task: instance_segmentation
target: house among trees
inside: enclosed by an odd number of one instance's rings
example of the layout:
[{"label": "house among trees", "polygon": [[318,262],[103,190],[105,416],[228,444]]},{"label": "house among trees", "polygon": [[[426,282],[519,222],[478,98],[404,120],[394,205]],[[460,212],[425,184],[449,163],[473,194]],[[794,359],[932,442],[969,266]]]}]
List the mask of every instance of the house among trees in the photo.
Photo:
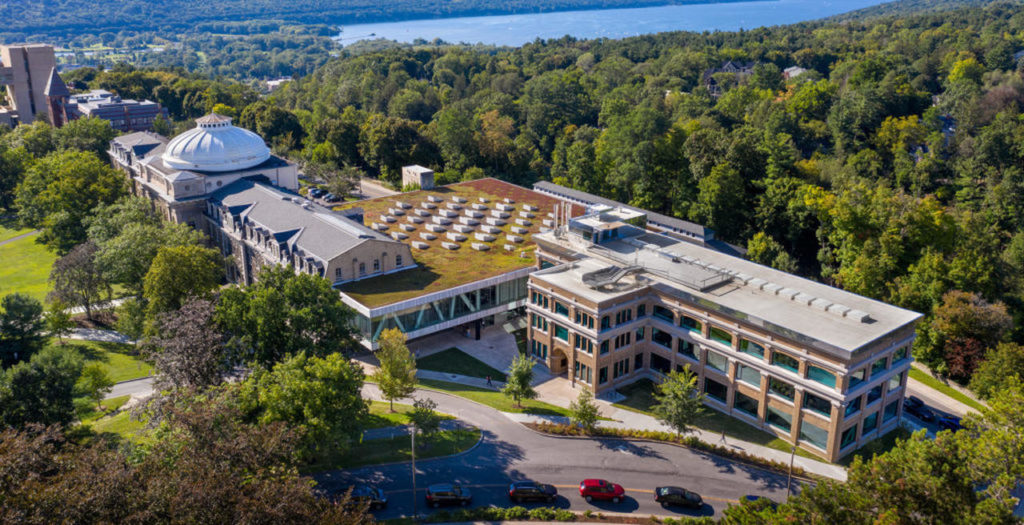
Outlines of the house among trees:
[{"label": "house among trees", "polygon": [[731,60],[724,63],[721,67],[709,69],[704,72],[703,77],[704,85],[713,97],[718,98],[724,92],[722,84],[723,74],[733,77],[736,83],[743,81],[753,73],[754,62],[740,62]]}]

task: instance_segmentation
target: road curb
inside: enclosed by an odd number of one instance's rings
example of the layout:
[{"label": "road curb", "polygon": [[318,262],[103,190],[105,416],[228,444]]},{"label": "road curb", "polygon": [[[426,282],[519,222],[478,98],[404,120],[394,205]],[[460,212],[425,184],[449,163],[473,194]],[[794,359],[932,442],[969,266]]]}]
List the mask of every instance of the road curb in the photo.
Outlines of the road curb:
[{"label": "road curb", "polygon": [[[638,438],[615,436],[572,436],[553,434],[548,433],[537,430],[523,423],[517,422],[526,429],[539,435],[557,439],[580,440],[606,439],[632,442],[649,443],[669,445],[699,453],[702,453],[714,456],[718,458],[745,465],[749,467],[772,473],[785,475],[786,471],[780,471],[773,468],[734,458],[727,457],[710,451],[702,450],[690,447],[682,444],[665,441],[643,438]],[[820,480],[794,474],[793,479],[817,484]],[[824,476],[821,478],[832,479]]]}]

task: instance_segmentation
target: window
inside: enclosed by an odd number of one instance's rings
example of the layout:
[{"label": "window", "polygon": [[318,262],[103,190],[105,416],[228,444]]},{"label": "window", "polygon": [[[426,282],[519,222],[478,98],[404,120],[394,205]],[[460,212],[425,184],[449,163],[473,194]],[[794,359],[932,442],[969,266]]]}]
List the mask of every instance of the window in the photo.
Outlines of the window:
[{"label": "window", "polygon": [[701,334],[703,330],[703,327],[701,322],[689,316],[684,315],[680,317],[680,326],[692,332],[696,333]]},{"label": "window", "polygon": [[608,316],[604,316],[601,318],[600,329],[602,331],[607,330],[611,328],[610,321],[610,317]]},{"label": "window", "polygon": [[891,392],[901,387],[902,382],[903,374],[897,374],[890,378],[887,383],[887,392]]},{"label": "window", "polygon": [[677,353],[683,355],[692,359],[697,360],[698,358],[695,351],[696,345],[689,341],[681,338],[676,340],[677,342]]},{"label": "window", "polygon": [[645,317],[646,315],[646,305],[640,304],[637,308],[637,316],[638,318]]},{"label": "window", "polygon": [[728,387],[725,385],[709,378],[705,378],[705,382],[704,391],[709,398],[725,403],[727,399]]},{"label": "window", "polygon": [[761,375],[756,369],[741,364],[738,368],[738,378],[739,380],[754,386],[756,388],[760,388]]},{"label": "window", "polygon": [[373,264],[373,271],[375,272],[379,272],[381,267],[379,259],[374,259]]},{"label": "window", "polygon": [[759,401],[749,396],[748,396],[737,390],[734,395],[734,403],[733,408],[748,415],[756,418],[758,417]]},{"label": "window", "polygon": [[895,417],[898,411],[899,400],[894,400],[885,406],[883,413],[883,423],[889,421]]},{"label": "window", "polygon": [[764,346],[746,339],[741,339],[739,345],[739,350],[750,355],[763,359],[764,355]]},{"label": "window", "polygon": [[574,348],[578,349],[588,354],[593,354],[593,342],[585,337],[578,334],[573,334]]},{"label": "window", "polygon": [[568,342],[568,331],[565,327],[555,324],[554,329],[554,333],[555,337],[563,341]]},{"label": "window", "polygon": [[396,267],[402,267],[403,263],[403,259],[402,255],[396,255],[395,259],[395,263]]},{"label": "window", "polygon": [[613,378],[616,379],[629,373],[629,358],[615,362],[613,365]]},{"label": "window", "polygon": [[607,382],[608,380],[608,367],[602,367],[599,371],[599,384],[603,384]]},{"label": "window", "polygon": [[658,305],[654,305],[652,311],[653,316],[666,322],[670,324],[674,323],[674,315],[672,311],[662,306]]},{"label": "window", "polygon": [[769,392],[782,397],[788,400],[793,401],[795,394],[795,390],[793,385],[787,383],[779,380],[773,377],[769,377]]},{"label": "window", "polygon": [[579,380],[590,384],[592,378],[591,373],[591,368],[577,361],[574,364],[574,377]]},{"label": "window", "polygon": [[786,354],[779,352],[773,352],[771,360],[772,364],[781,368],[795,372],[799,372],[799,361],[796,359]]},{"label": "window", "polygon": [[805,392],[803,396],[803,408],[808,409],[828,417],[831,415],[831,402],[823,398],[808,392]]},{"label": "window", "polygon": [[363,277],[366,273],[366,268],[365,263],[359,263],[359,275]]},{"label": "window", "polygon": [[860,411],[861,398],[859,397],[849,402],[844,411],[844,418],[848,418],[856,414]]},{"label": "window", "polygon": [[603,355],[608,353],[609,351],[609,341],[606,340],[601,342],[600,347],[600,354]]},{"label": "window", "polygon": [[844,449],[849,446],[853,444],[856,440],[856,434],[857,426],[855,425],[843,431],[841,435],[841,439],[839,448]]},{"label": "window", "polygon": [[706,364],[710,367],[723,373],[728,373],[728,366],[729,362],[727,357],[712,351],[707,351]]},{"label": "window", "polygon": [[717,327],[712,327],[710,330],[710,339],[717,342],[724,344],[728,346],[732,346],[732,335],[725,330]]},{"label": "window", "polygon": [[805,420],[801,422],[800,434],[799,439],[807,442],[821,449],[826,449],[828,440],[828,430],[820,427]]},{"label": "window", "polygon": [[871,370],[871,377],[874,378],[878,374],[882,372],[887,369],[886,362],[886,357],[878,360],[872,365]]},{"label": "window", "polygon": [[770,406],[768,406],[766,412],[766,422],[773,426],[785,431],[787,433],[791,431],[792,417],[790,414]]},{"label": "window", "polygon": [[900,348],[895,351],[892,358],[892,362],[893,366],[907,359],[909,355],[909,347],[905,346]]},{"label": "window", "polygon": [[639,341],[643,340],[645,336],[645,330],[642,326],[641,328],[636,329],[636,340]]},{"label": "window", "polygon": [[852,390],[857,386],[865,381],[866,377],[866,369],[861,369],[852,373],[849,377],[849,381],[848,390]]},{"label": "window", "polygon": [[877,426],[878,422],[878,412],[875,412],[864,418],[862,428],[862,435],[866,434],[875,430]]},{"label": "window", "polygon": [[870,405],[881,398],[882,394],[882,385],[880,384],[870,390],[867,395],[867,400],[866,404]]},{"label": "window", "polygon": [[642,368],[643,368],[643,354],[636,354],[634,357],[634,370],[638,370]]},{"label": "window", "polygon": [[652,327],[652,341],[666,348],[671,349],[672,345],[672,336],[668,333]]},{"label": "window", "polygon": [[813,381],[820,383],[834,389],[836,382],[836,375],[822,368],[809,364],[807,368],[807,378]]},{"label": "window", "polygon": [[554,304],[555,313],[563,316],[567,318],[569,317],[569,309],[565,305],[560,302],[556,300]]},{"label": "window", "polygon": [[650,353],[650,368],[663,374],[668,374],[671,369],[671,362],[667,359],[655,353]]},{"label": "window", "polygon": [[342,269],[340,268],[336,268],[335,271],[335,278],[337,279],[341,279],[342,277]]}]

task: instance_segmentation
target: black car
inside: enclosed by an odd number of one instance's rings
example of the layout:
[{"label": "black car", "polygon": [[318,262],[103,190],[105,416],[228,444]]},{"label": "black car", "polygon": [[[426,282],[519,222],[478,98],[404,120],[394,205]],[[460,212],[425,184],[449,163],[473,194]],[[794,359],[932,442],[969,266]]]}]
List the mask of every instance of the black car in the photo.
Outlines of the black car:
[{"label": "black car", "polygon": [[701,496],[695,493],[680,487],[668,486],[664,487],[659,487],[655,489],[655,501],[660,503],[663,507],[667,507],[671,505],[695,508],[700,508],[704,505]]},{"label": "black car", "polygon": [[530,501],[539,501],[554,502],[557,497],[557,490],[553,485],[536,483],[529,481],[514,482],[510,485],[508,493],[510,500],[517,502]]},{"label": "black car", "polygon": [[938,418],[936,422],[940,429],[949,430],[956,432],[962,429],[961,418],[955,416],[947,415]]},{"label": "black car", "polygon": [[382,509],[386,507],[387,503],[387,498],[382,490],[377,488],[365,485],[361,485],[352,487],[350,495],[350,502],[354,504],[368,504],[369,509]]},{"label": "black car", "polygon": [[904,402],[904,408],[907,413],[925,422],[931,422],[936,420],[936,414],[931,409],[926,406],[922,400],[914,396],[909,396]]},{"label": "black car", "polygon": [[319,198],[325,194],[325,191],[319,188],[314,187],[309,190],[309,195],[315,198]]},{"label": "black car", "polygon": [[332,193],[327,193],[322,196],[322,197],[324,201],[331,202],[335,202],[339,200],[340,200],[337,196]]},{"label": "black car", "polygon": [[457,484],[444,483],[431,485],[427,487],[425,497],[427,505],[436,508],[442,505],[468,505],[472,500],[472,496],[469,490],[464,488]]}]

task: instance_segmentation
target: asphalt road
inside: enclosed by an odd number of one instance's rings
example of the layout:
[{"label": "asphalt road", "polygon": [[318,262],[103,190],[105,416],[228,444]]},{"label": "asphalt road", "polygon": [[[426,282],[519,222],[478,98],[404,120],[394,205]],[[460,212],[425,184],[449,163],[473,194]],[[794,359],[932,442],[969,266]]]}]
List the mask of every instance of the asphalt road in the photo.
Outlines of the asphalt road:
[{"label": "asphalt road", "polygon": [[[747,494],[763,495],[780,502],[786,498],[786,476],[687,449],[664,444],[604,439],[570,439],[540,435],[510,420],[497,411],[458,397],[430,391],[417,391],[415,397],[429,397],[437,402],[439,411],[451,414],[481,429],[484,438],[477,447],[462,455],[417,462],[415,505],[419,512],[437,512],[424,506],[424,488],[431,483],[456,482],[473,490],[473,506],[488,505],[511,506],[507,496],[507,485],[514,480],[530,479],[555,485],[560,495],[554,506],[582,511],[635,513],[639,515],[719,515],[726,506]],[[342,492],[354,483],[368,483],[383,489],[389,497],[388,508],[376,514],[381,519],[412,515],[414,502],[410,464],[405,463],[328,472],[314,476],[324,490],[334,493]],[[585,502],[578,494],[578,483],[585,478],[605,478],[626,488],[626,499],[618,504]],[[705,502],[703,509],[664,509],[654,501],[653,488],[662,485],[682,486],[701,494]],[[366,385],[363,392],[367,397],[380,398],[375,385]],[[528,508],[545,504],[524,504]]]}]

